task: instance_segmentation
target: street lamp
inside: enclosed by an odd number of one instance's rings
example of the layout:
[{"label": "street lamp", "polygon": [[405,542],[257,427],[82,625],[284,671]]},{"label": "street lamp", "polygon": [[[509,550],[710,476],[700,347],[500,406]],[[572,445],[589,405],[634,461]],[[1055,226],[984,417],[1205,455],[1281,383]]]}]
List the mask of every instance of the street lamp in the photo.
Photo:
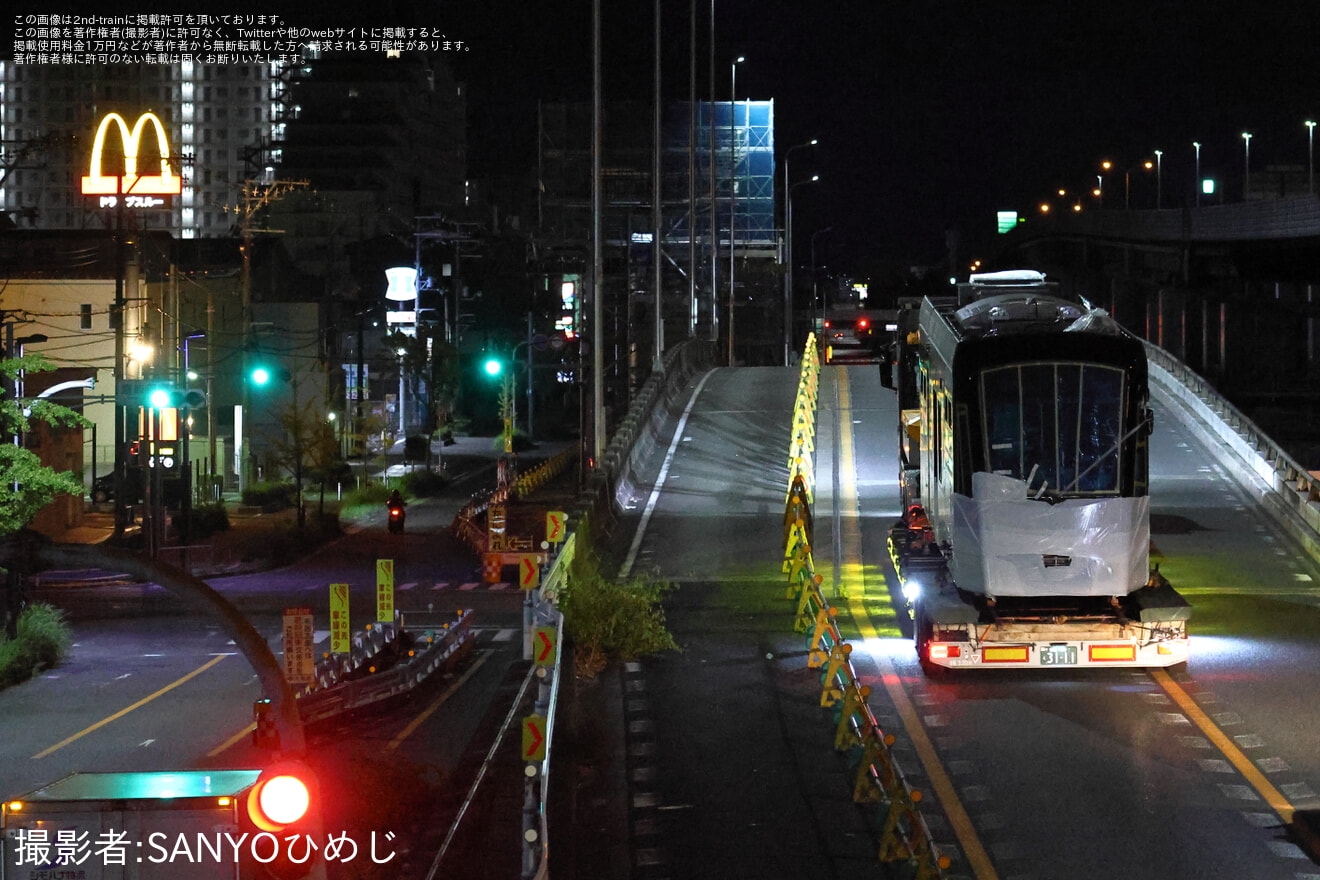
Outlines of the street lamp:
[{"label": "street lamp", "polygon": [[1244,201],[1249,200],[1249,154],[1250,140],[1253,134],[1243,131],[1242,136],[1245,142],[1244,163],[1244,193],[1243,197]]},{"label": "street lamp", "polygon": [[1195,198],[1195,204],[1199,207],[1202,187],[1201,181],[1200,162],[1200,152],[1201,144],[1198,142],[1193,142],[1193,146],[1195,151],[1195,178],[1194,182]]},{"label": "street lamp", "polygon": [[1157,188],[1157,210],[1162,209],[1162,150],[1155,150],[1154,154],[1156,158]]},{"label": "street lamp", "polygon": [[1305,124],[1308,130],[1308,192],[1315,194],[1314,177],[1313,150],[1315,121],[1307,120]]},{"label": "street lamp", "polygon": [[[1130,168],[1125,171],[1125,210],[1130,209],[1130,172]],[[1142,167],[1147,171],[1151,170],[1154,166],[1152,162],[1146,160]]]},{"label": "street lamp", "polygon": [[729,282],[728,361],[730,366],[735,365],[734,342],[734,310],[735,306],[734,289],[736,209],[736,73],[737,65],[745,60],[745,56],[739,56],[731,63],[730,130],[730,253]]},{"label": "street lamp", "polygon": [[785,219],[785,245],[787,269],[785,275],[784,308],[784,361],[786,367],[790,364],[791,344],[792,273],[793,269],[792,246],[791,207],[789,176],[789,159],[793,151],[815,145],[819,141],[814,138],[807,142],[790,147],[785,153],[784,164],[784,187],[788,206]]},{"label": "street lamp", "polygon": [[[812,288],[813,298],[814,302],[818,296],[817,289],[816,256],[816,240],[818,236],[832,231],[832,226],[813,232],[811,239]],[[826,304],[823,298],[821,300],[820,306],[821,310],[822,331],[823,331],[826,314]]]}]

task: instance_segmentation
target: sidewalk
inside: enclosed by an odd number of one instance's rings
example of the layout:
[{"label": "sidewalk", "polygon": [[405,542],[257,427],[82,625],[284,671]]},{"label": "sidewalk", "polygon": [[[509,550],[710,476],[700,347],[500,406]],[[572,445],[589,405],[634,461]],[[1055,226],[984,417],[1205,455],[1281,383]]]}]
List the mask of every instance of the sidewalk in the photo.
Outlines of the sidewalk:
[{"label": "sidewalk", "polygon": [[[206,577],[255,572],[282,567],[314,552],[341,535],[357,533],[377,511],[376,506],[342,508],[339,493],[347,494],[355,484],[328,485],[324,507],[327,515],[341,516],[338,531],[315,535],[315,520],[320,501],[320,485],[305,483],[303,497],[307,528],[295,530],[296,508],[269,513],[242,507],[238,492],[226,492],[223,497],[231,528],[207,539],[191,542],[186,549],[173,544],[162,549],[162,559],[176,565],[183,564],[185,552],[195,575]],[[504,454],[499,437],[465,435],[442,447],[438,440],[433,446],[433,463],[450,480],[438,494],[418,500],[433,509],[442,520],[452,518],[474,493],[495,487],[496,464]],[[102,504],[85,512],[82,525],[57,538],[61,543],[106,543],[114,534],[114,512]],[[61,586],[98,585],[123,579],[119,574],[94,570],[43,572],[36,583]],[[576,445],[576,440],[545,441],[516,454],[520,471],[525,472],[548,458]],[[392,481],[408,472],[403,464],[397,463],[371,469],[371,479]],[[398,442],[386,462],[396,454],[401,460],[403,444]],[[419,464],[410,470],[425,468]]]}]

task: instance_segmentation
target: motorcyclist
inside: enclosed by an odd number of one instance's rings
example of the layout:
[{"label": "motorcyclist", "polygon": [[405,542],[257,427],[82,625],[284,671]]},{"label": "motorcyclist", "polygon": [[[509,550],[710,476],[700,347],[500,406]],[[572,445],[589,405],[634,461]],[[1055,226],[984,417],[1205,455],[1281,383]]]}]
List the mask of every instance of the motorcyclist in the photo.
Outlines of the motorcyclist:
[{"label": "motorcyclist", "polygon": [[406,505],[399,491],[395,489],[391,494],[387,502],[387,507],[389,512],[388,523],[388,528],[391,533],[401,533],[404,527]]}]

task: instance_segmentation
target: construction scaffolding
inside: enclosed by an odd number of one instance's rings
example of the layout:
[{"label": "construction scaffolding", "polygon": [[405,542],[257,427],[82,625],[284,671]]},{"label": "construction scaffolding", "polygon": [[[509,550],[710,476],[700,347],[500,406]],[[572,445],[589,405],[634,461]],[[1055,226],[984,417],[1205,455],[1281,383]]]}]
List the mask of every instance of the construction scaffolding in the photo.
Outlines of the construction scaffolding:
[{"label": "construction scaffolding", "polygon": [[[729,303],[736,303],[736,360],[741,363],[777,363],[782,346],[782,304],[778,261],[781,236],[776,223],[773,100],[697,104],[695,139],[691,138],[692,104],[678,101],[666,107],[661,128],[661,235],[663,337],[669,344],[689,336],[721,340],[720,351],[726,350]],[[652,109],[645,102],[621,102],[606,106],[602,126],[603,243],[605,254],[604,301],[608,400],[623,406],[641,384],[654,360],[654,289],[652,197]],[[547,272],[589,272],[591,248],[591,106],[584,104],[542,104],[540,117],[538,213],[542,260]],[[695,215],[689,202],[689,142],[692,146]],[[731,246],[735,286],[728,287]],[[715,179],[713,234],[711,186],[712,171]],[[689,241],[695,241],[695,267],[689,255]],[[688,277],[696,277],[696,303]]]}]

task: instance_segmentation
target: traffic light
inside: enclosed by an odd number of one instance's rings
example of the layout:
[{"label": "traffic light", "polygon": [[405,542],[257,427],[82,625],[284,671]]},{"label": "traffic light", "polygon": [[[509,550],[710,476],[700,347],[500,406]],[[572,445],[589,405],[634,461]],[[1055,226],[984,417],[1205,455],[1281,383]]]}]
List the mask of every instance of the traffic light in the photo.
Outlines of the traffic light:
[{"label": "traffic light", "polygon": [[485,372],[490,376],[497,376],[502,372],[503,366],[502,362],[498,358],[492,357],[486,360],[484,364]]},{"label": "traffic light", "polygon": [[275,380],[287,383],[291,381],[292,375],[287,369],[271,366],[267,364],[261,364],[250,368],[248,374],[248,380],[253,386],[262,387],[269,385]]},{"label": "traffic light", "polygon": [[255,876],[287,880],[306,877],[320,861],[320,851],[313,846],[312,841],[318,846],[323,842],[320,814],[319,789],[315,775],[307,765],[300,761],[283,761],[272,765],[263,771],[257,781],[245,794],[245,809],[241,811],[250,823],[250,831],[255,836],[261,835],[263,843],[254,842],[251,852],[255,862]]}]

